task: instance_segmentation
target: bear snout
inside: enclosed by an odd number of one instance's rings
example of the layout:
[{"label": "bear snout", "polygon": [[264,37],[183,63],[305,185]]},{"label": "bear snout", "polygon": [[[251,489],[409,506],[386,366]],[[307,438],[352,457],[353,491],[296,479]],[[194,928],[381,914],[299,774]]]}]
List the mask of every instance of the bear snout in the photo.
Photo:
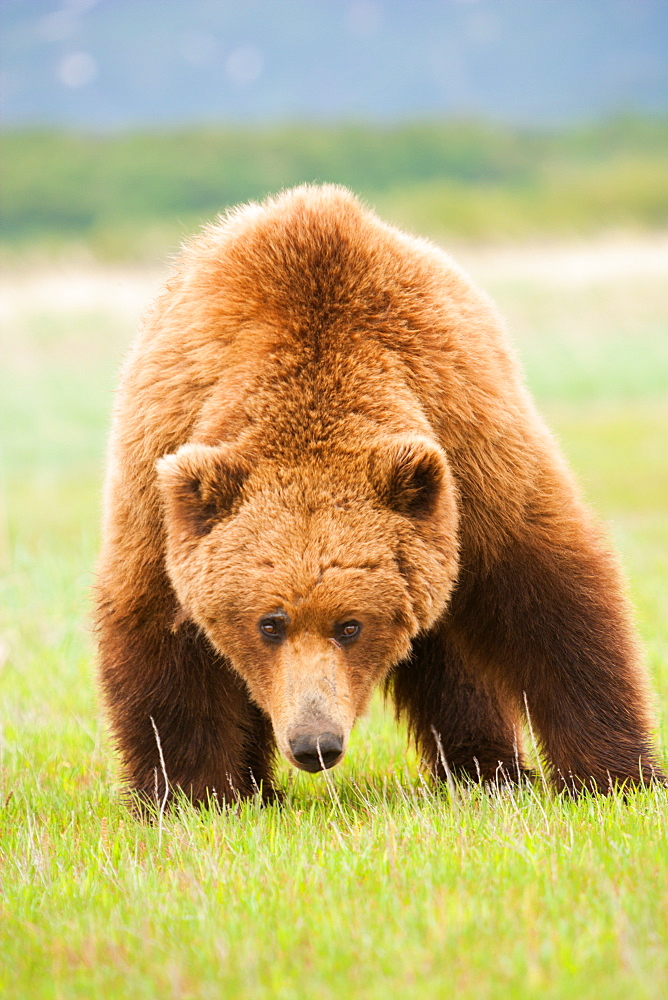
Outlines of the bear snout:
[{"label": "bear snout", "polygon": [[299,768],[314,773],[333,767],[341,759],[343,752],[344,739],[343,734],[328,731],[320,733],[302,733],[289,739],[289,744],[292,755]]}]

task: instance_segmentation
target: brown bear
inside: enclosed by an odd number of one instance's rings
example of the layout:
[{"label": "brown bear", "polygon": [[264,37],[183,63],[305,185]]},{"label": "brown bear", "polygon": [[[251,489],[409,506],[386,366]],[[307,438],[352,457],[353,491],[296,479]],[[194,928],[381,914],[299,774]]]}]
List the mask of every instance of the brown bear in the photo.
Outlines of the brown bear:
[{"label": "brown bear", "polygon": [[526,769],[520,734],[528,715],[556,787],[605,791],[621,783],[640,784],[661,775],[650,734],[652,723],[646,682],[618,567],[524,386],[496,308],[441,249],[387,226],[342,187],[304,186],[232,212],[186,246],[125,365],[112,432],[97,594],[102,689],[128,783],[140,796],[178,788],[194,801],[230,801],[257,793],[273,799],[272,764],[276,748],[295,766],[315,772],[341,761],[353,725],[377,685],[386,687],[435,775],[486,781],[518,779]]}]

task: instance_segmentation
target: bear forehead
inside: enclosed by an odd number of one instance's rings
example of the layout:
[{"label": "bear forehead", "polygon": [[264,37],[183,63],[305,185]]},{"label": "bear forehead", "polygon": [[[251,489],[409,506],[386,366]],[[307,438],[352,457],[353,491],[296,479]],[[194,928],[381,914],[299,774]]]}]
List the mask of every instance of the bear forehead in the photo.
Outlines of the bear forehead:
[{"label": "bear forehead", "polygon": [[200,547],[200,563],[209,568],[206,573],[228,581],[230,589],[241,588],[247,593],[251,589],[263,592],[268,585],[287,599],[291,594],[308,593],[320,582],[344,581],[359,588],[371,576],[395,574],[397,563],[395,552],[402,539],[401,518],[381,508],[380,502],[369,494],[340,498],[324,491],[305,496],[291,490],[278,490],[255,493],[251,491],[231,519],[221,521]]},{"label": "bear forehead", "polygon": [[[282,480],[274,468],[265,468],[261,476],[250,480],[245,498],[232,522],[221,525],[221,543],[228,536],[230,542],[258,559],[287,564],[357,566],[376,562],[387,553],[396,537],[395,524],[396,516],[384,509],[369,483],[360,479],[358,491],[353,492],[347,480],[339,490],[334,476],[323,477],[320,483],[315,479],[308,489],[299,487],[304,475],[303,470],[281,469]],[[356,553],[353,561],[350,557],[351,552]]]},{"label": "bear forehead", "polygon": [[354,544],[332,545],[321,543],[300,549],[293,546],[263,546],[257,550],[246,550],[247,558],[242,561],[234,575],[233,588],[255,595],[261,602],[278,605],[286,603],[299,604],[312,596],[317,602],[336,603],[355,595],[356,599],[373,603],[382,589],[402,590],[404,585],[399,569],[399,564],[390,546],[370,546],[363,550]]},{"label": "bear forehead", "polygon": [[398,607],[403,607],[407,599],[407,586],[394,561],[386,560],[377,564],[355,565],[326,564],[319,568],[295,567],[288,568],[265,563],[259,565],[243,600],[246,612],[254,617],[277,612],[285,613],[296,629],[315,624],[326,626],[345,617],[380,618],[388,615],[394,616]]}]

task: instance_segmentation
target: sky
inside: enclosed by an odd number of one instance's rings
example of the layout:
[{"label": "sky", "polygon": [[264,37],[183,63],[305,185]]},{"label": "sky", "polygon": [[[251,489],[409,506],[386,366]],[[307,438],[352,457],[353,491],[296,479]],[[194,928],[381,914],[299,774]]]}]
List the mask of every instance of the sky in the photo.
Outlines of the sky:
[{"label": "sky", "polygon": [[59,0],[0,0],[2,119],[5,125],[41,125],[101,129],[194,122],[282,122],[288,120],[400,120],[413,117],[473,116],[516,123],[566,123],[627,111],[668,112],[668,0]]}]

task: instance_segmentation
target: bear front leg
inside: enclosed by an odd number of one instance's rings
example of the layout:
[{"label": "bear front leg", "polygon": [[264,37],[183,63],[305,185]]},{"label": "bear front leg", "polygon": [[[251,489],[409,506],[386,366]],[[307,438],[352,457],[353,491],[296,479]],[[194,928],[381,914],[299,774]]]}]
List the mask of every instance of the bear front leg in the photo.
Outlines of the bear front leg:
[{"label": "bear front leg", "polygon": [[465,666],[445,626],[440,625],[435,630],[414,640],[411,657],[399,664],[391,676],[388,686],[392,692],[398,716],[405,718],[423,757],[436,777],[443,780],[447,777],[446,766],[452,775],[466,780],[492,782],[514,782],[530,772],[526,769],[521,743],[521,715],[512,705],[500,697],[500,693]]},{"label": "bear front leg", "polygon": [[584,515],[582,521],[535,516],[522,537],[508,543],[490,568],[467,574],[453,599],[451,620],[460,642],[528,712],[528,720],[541,745],[556,786],[574,792],[586,789],[607,792],[618,784],[642,785],[663,776],[651,741],[651,717],[646,678],[639,659],[629,613],[615,562]]},{"label": "bear front leg", "polygon": [[166,788],[156,735],[156,729],[164,758],[170,796],[179,789],[196,804],[233,802],[261,793],[264,801],[275,799],[272,777],[274,741],[271,723],[250,700],[242,682],[191,621],[174,630],[151,623],[151,613],[135,610],[120,614],[103,601],[99,617],[101,687],[127,784],[143,801],[161,802]]}]

